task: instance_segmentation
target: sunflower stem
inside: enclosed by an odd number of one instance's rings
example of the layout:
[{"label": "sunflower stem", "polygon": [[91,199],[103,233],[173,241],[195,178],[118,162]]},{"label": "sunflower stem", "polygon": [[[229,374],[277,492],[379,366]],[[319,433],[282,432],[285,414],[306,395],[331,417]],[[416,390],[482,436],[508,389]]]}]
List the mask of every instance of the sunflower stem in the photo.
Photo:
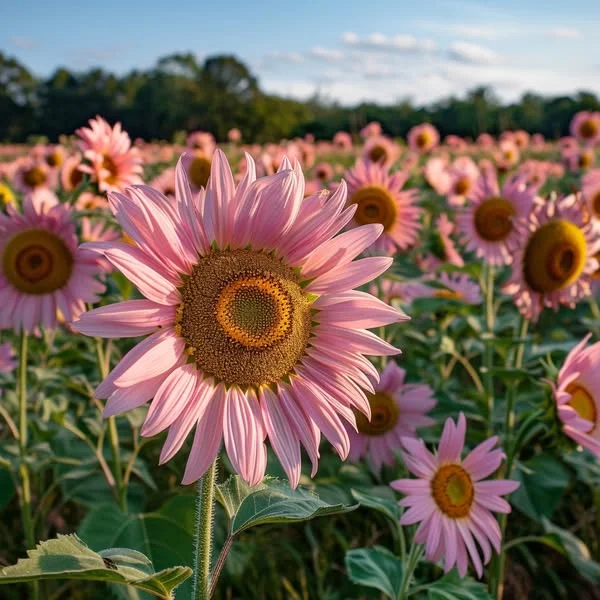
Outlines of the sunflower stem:
[{"label": "sunflower stem", "polygon": [[485,285],[485,303],[484,310],[486,331],[489,337],[485,340],[484,355],[484,365],[485,369],[484,378],[484,382],[488,419],[488,435],[493,435],[494,389],[492,373],[494,350],[491,338],[493,334],[495,325],[494,302],[494,267],[491,265],[485,265],[484,269]]},{"label": "sunflower stem", "polygon": [[[505,438],[505,445],[507,457],[505,467],[506,477],[510,477],[513,461],[518,449],[512,446],[511,435],[515,425],[514,405],[518,386],[518,382],[513,382],[508,389],[506,407],[504,430]],[[494,593],[494,597],[498,600],[502,599],[504,591],[504,577],[506,562],[506,551],[509,546],[508,544],[503,544],[500,553],[495,561],[492,571],[493,575],[490,579],[490,591]],[[519,340],[514,354],[513,368],[520,369],[522,365],[525,346],[523,340],[527,334],[529,326],[529,320],[521,316],[517,340]],[[507,523],[507,514],[503,513],[500,517],[499,521],[502,541],[504,539]]]},{"label": "sunflower stem", "polygon": [[[29,469],[26,459],[28,439],[27,389],[28,333],[22,329],[20,336],[18,378],[19,426],[19,439],[20,461],[19,472],[21,483],[21,492],[20,497],[23,527],[27,549],[35,548],[35,534],[31,503],[31,483]],[[39,593],[38,582],[32,582],[32,600],[37,600]]]},{"label": "sunflower stem", "polygon": [[[127,513],[127,487],[123,481],[123,472],[121,463],[119,435],[115,416],[108,417],[108,425],[109,439],[113,461],[113,466],[115,486],[114,491],[117,501],[123,513]],[[109,366],[109,362],[103,348],[102,340],[99,338],[95,338],[95,344],[98,363],[102,381],[108,376]]]},{"label": "sunflower stem", "polygon": [[400,593],[397,600],[405,600],[410,595],[409,592],[410,585],[416,568],[419,563],[423,553],[423,547],[415,543],[414,539],[413,539],[405,566]]},{"label": "sunflower stem", "polygon": [[[194,562],[192,585],[192,600],[210,600],[212,590],[216,585],[216,581],[212,582],[210,576],[212,541],[214,518],[215,485],[217,472],[217,458],[215,460],[200,480],[198,484],[196,498],[196,516]],[[215,577],[219,576],[215,572]]]}]

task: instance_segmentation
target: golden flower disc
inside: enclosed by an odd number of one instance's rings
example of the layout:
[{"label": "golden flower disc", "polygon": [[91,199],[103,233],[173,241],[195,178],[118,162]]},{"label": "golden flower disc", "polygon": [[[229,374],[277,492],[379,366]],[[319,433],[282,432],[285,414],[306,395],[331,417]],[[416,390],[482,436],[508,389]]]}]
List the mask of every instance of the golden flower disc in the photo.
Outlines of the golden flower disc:
[{"label": "golden flower disc", "polygon": [[61,152],[57,150],[52,152],[47,155],[46,160],[47,164],[52,167],[59,167],[62,165],[64,158]]},{"label": "golden flower disc", "polygon": [[311,301],[300,286],[297,273],[272,256],[259,252],[244,250],[214,251],[200,259],[181,289],[182,302],[177,311],[176,332],[185,339],[187,351],[202,372],[228,384],[251,387],[276,383],[291,373],[306,349],[311,329]]},{"label": "golden flower disc", "polygon": [[27,185],[32,188],[38,187],[44,184],[47,179],[45,171],[39,166],[35,166],[29,169],[23,173],[23,178]]},{"label": "golden flower disc", "polygon": [[369,436],[377,436],[382,435],[394,428],[398,421],[399,413],[398,406],[393,397],[384,392],[377,392],[373,394],[366,393],[371,409],[371,420],[369,421],[365,415],[359,411],[355,411],[357,427],[359,432]]},{"label": "golden flower disc", "polygon": [[113,185],[117,183],[118,179],[118,167],[112,158],[108,155],[103,155],[102,169],[109,171],[109,176],[104,179],[108,184]]},{"label": "golden flower disc", "polygon": [[474,487],[470,476],[464,468],[457,464],[447,464],[441,466],[436,473],[431,482],[431,489],[432,495],[437,505],[443,513],[452,518],[461,518],[468,515],[474,499]]},{"label": "golden flower disc", "polygon": [[15,201],[15,197],[11,189],[7,185],[0,183],[0,206],[5,205],[11,204]]},{"label": "golden flower disc", "polygon": [[75,189],[82,183],[83,179],[83,172],[79,170],[78,165],[69,171],[69,182],[73,189]]},{"label": "golden flower disc", "polygon": [[384,145],[375,145],[369,150],[368,157],[372,162],[378,162],[382,160],[386,160],[388,156],[388,152]]},{"label": "golden flower disc", "polygon": [[462,177],[457,180],[454,186],[454,193],[461,196],[465,195],[470,191],[471,187],[471,180],[467,177]]},{"label": "golden flower disc", "polygon": [[8,281],[18,290],[24,293],[38,295],[51,293],[63,287],[69,280],[72,272],[73,262],[73,255],[61,238],[47,230],[37,229],[29,229],[17,233],[8,240],[2,256],[2,265],[4,274]]},{"label": "golden flower disc", "polygon": [[515,209],[511,202],[501,197],[493,197],[483,201],[475,210],[474,215],[474,226],[479,236],[486,241],[494,242],[498,242],[507,238],[513,229],[513,224],[512,219],[515,214]]},{"label": "golden flower disc", "polygon": [[591,393],[582,385],[576,381],[569,384],[565,390],[572,395],[568,403],[577,413],[581,418],[592,422],[592,424],[586,433],[591,433],[595,428],[597,421],[597,411],[595,402]]},{"label": "golden flower disc", "polygon": [[426,147],[430,142],[430,138],[429,134],[425,131],[423,131],[418,134],[416,138],[416,143],[417,147],[421,149]]},{"label": "golden flower disc", "polygon": [[578,164],[579,168],[584,169],[591,167],[594,161],[594,156],[592,151],[588,150],[584,150],[579,154]]},{"label": "golden flower disc", "polygon": [[460,301],[463,300],[463,296],[460,292],[452,290],[446,289],[439,289],[434,292],[433,296],[437,298],[447,299]]},{"label": "golden flower disc", "polygon": [[198,188],[206,188],[210,174],[211,166],[211,161],[206,156],[196,155],[191,163],[190,163],[188,175],[194,185]]},{"label": "golden flower disc", "polygon": [[350,199],[350,203],[357,204],[357,209],[353,219],[360,225],[378,223],[384,225],[384,231],[388,231],[395,225],[398,210],[393,196],[390,191],[381,186],[375,185],[361,187],[355,192]]},{"label": "golden flower disc", "polygon": [[585,119],[581,124],[579,128],[579,135],[585,139],[590,139],[595,137],[598,133],[598,122],[594,119]]},{"label": "golden flower disc", "polygon": [[537,293],[549,293],[567,287],[576,281],[582,273],[585,266],[587,251],[586,239],[581,229],[567,220],[559,219],[544,224],[532,235],[527,243],[523,259],[523,274],[527,284]]}]

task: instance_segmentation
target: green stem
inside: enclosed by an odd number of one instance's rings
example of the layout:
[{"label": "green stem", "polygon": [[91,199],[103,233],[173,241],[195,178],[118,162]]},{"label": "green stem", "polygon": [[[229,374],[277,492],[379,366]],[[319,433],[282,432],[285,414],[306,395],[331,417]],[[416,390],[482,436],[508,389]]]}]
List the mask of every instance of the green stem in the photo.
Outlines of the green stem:
[{"label": "green stem", "polygon": [[[195,548],[194,569],[192,581],[192,600],[209,600],[211,595],[211,585],[210,576],[212,541],[215,486],[217,469],[217,458],[199,481],[196,498],[196,515]],[[216,586],[216,581],[212,583],[212,587]]]},{"label": "green stem", "polygon": [[[31,502],[31,483],[29,469],[26,460],[28,440],[27,397],[27,368],[28,346],[28,333],[21,329],[19,350],[18,385],[19,419],[19,439],[20,461],[19,472],[21,483],[21,493],[20,497],[23,527],[27,549],[35,548],[35,534]],[[38,582],[33,582],[33,599],[37,600],[39,596]]]},{"label": "green stem", "polygon": [[[108,425],[109,439],[114,467],[113,465],[116,498],[122,511],[127,514],[127,487],[123,482],[123,472],[120,453],[120,444],[117,426],[115,416],[108,417]],[[98,363],[102,381],[108,376],[109,366],[107,358],[104,352],[102,341],[100,338],[95,338],[95,344]]]},{"label": "green stem", "polygon": [[492,374],[491,370],[493,366],[494,352],[492,340],[495,324],[494,299],[494,267],[490,265],[486,265],[484,270],[485,276],[485,323],[487,336],[485,340],[484,357],[484,365],[485,369],[484,378],[484,382],[488,419],[488,435],[493,435],[494,392],[494,388]]},{"label": "green stem", "polygon": [[[513,461],[518,449],[512,446],[512,434],[515,424],[515,420],[514,407],[518,384],[518,382],[514,382],[508,389],[506,407],[504,430],[505,438],[505,445],[507,457],[505,468],[506,477],[510,477]],[[494,592],[494,595],[497,600],[502,600],[504,589],[504,575],[506,563],[506,551],[510,544],[503,544],[500,553],[494,562],[493,575],[490,579],[490,590]],[[527,334],[529,323],[528,319],[521,317],[518,335],[517,347],[514,356],[513,368],[520,369],[522,365],[525,346],[523,340]],[[499,522],[501,533],[501,539],[504,539],[507,523],[508,514],[501,514]]]},{"label": "green stem", "polygon": [[397,600],[405,600],[410,595],[409,592],[410,585],[416,568],[419,563],[423,553],[423,547],[415,543],[413,539],[407,560],[405,564],[405,569],[403,575],[402,586]]}]

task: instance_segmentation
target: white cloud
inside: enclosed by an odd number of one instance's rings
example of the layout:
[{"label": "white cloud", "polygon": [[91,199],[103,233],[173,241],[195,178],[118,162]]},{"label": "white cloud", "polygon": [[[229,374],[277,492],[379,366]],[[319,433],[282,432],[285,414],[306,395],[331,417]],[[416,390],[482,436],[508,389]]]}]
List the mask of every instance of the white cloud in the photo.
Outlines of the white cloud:
[{"label": "white cloud", "polygon": [[325,48],[320,46],[316,46],[311,49],[309,53],[312,58],[320,59],[326,61],[333,62],[342,60],[344,56],[342,52],[338,50]]},{"label": "white cloud", "polygon": [[33,48],[37,43],[31,38],[23,36],[13,36],[9,38],[9,43],[14,46],[21,49],[29,49]]},{"label": "white cloud", "polygon": [[300,53],[296,52],[286,52],[274,51],[266,54],[265,60],[282,62],[286,63],[297,64],[302,64],[304,61],[304,57]]},{"label": "white cloud", "polygon": [[460,61],[470,63],[476,63],[483,64],[492,63],[498,60],[498,54],[491,50],[482,46],[468,42],[460,41],[455,41],[450,46],[449,51],[451,58]]},{"label": "white cloud", "polygon": [[353,33],[346,33],[342,35],[342,42],[350,46],[354,46],[372,50],[376,50],[390,52],[432,52],[436,50],[437,45],[432,39],[418,39],[411,35],[405,35],[401,34],[393,36],[387,36],[380,33],[373,33],[365,38],[361,38]]},{"label": "white cloud", "polygon": [[581,37],[580,31],[574,28],[564,27],[558,27],[546,31],[546,37],[557,39],[573,39]]}]

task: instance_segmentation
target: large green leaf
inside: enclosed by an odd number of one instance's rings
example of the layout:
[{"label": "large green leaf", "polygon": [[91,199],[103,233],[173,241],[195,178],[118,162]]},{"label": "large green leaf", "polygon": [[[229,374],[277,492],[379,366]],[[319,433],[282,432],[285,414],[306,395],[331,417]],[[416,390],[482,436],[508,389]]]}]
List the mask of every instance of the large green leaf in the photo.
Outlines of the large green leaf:
[{"label": "large green leaf", "polygon": [[[79,536],[94,549],[109,547],[126,547],[142,552],[149,557],[157,570],[180,565],[190,566],[193,562],[194,497],[190,495],[182,495],[172,499],[155,512],[144,514],[124,514],[113,504],[100,505],[92,509],[84,519],[79,529]],[[185,582],[179,592],[182,597],[187,597],[191,593],[190,582]]]},{"label": "large green leaf", "polygon": [[485,585],[476,581],[469,577],[461,578],[455,570],[449,573],[428,586],[427,591],[430,600],[492,600]]},{"label": "large green leaf", "polygon": [[230,529],[230,535],[236,535],[252,527],[269,524],[282,523],[289,523],[307,520],[322,516],[349,512],[356,509],[358,505],[348,506],[341,504],[330,504],[322,500],[310,491],[300,488],[293,490],[285,483],[275,480],[266,480],[260,485],[250,489],[242,483],[234,480],[239,479],[236,475],[228,480],[225,492],[221,486],[219,496],[221,501],[225,498],[225,507],[228,514],[232,514]]},{"label": "large green leaf", "polygon": [[581,575],[593,583],[600,584],[600,564],[592,560],[590,552],[585,543],[570,532],[559,527],[544,519],[543,524],[545,530],[558,544],[554,546],[565,555]]},{"label": "large green leaf", "polygon": [[370,508],[379,512],[387,516],[391,520],[395,522],[399,521],[403,513],[397,503],[386,499],[365,494],[357,490],[353,489],[352,491],[352,495],[357,502],[362,506]]},{"label": "large green leaf", "polygon": [[372,548],[363,548],[353,549],[347,552],[345,558],[345,564],[350,580],[354,583],[379,590],[394,600],[397,600],[400,596],[403,578],[403,565],[399,558],[382,546],[376,546]]},{"label": "large green leaf", "polygon": [[511,502],[515,507],[528,516],[540,522],[545,518],[550,518],[552,514],[560,502],[564,492],[570,480],[570,472],[562,462],[548,454],[538,454],[526,462],[519,464],[513,475],[522,484],[511,496]]},{"label": "large green leaf", "polygon": [[44,579],[80,579],[132,586],[163,599],[171,599],[173,590],[193,573],[189,567],[176,566],[155,573],[151,561],[143,554],[128,549],[116,548],[95,552],[86,545],[76,535],[60,536],[56,539],[50,540],[41,543],[33,550],[28,551],[28,558],[19,560],[17,564],[0,570],[0,584],[18,583]]}]

